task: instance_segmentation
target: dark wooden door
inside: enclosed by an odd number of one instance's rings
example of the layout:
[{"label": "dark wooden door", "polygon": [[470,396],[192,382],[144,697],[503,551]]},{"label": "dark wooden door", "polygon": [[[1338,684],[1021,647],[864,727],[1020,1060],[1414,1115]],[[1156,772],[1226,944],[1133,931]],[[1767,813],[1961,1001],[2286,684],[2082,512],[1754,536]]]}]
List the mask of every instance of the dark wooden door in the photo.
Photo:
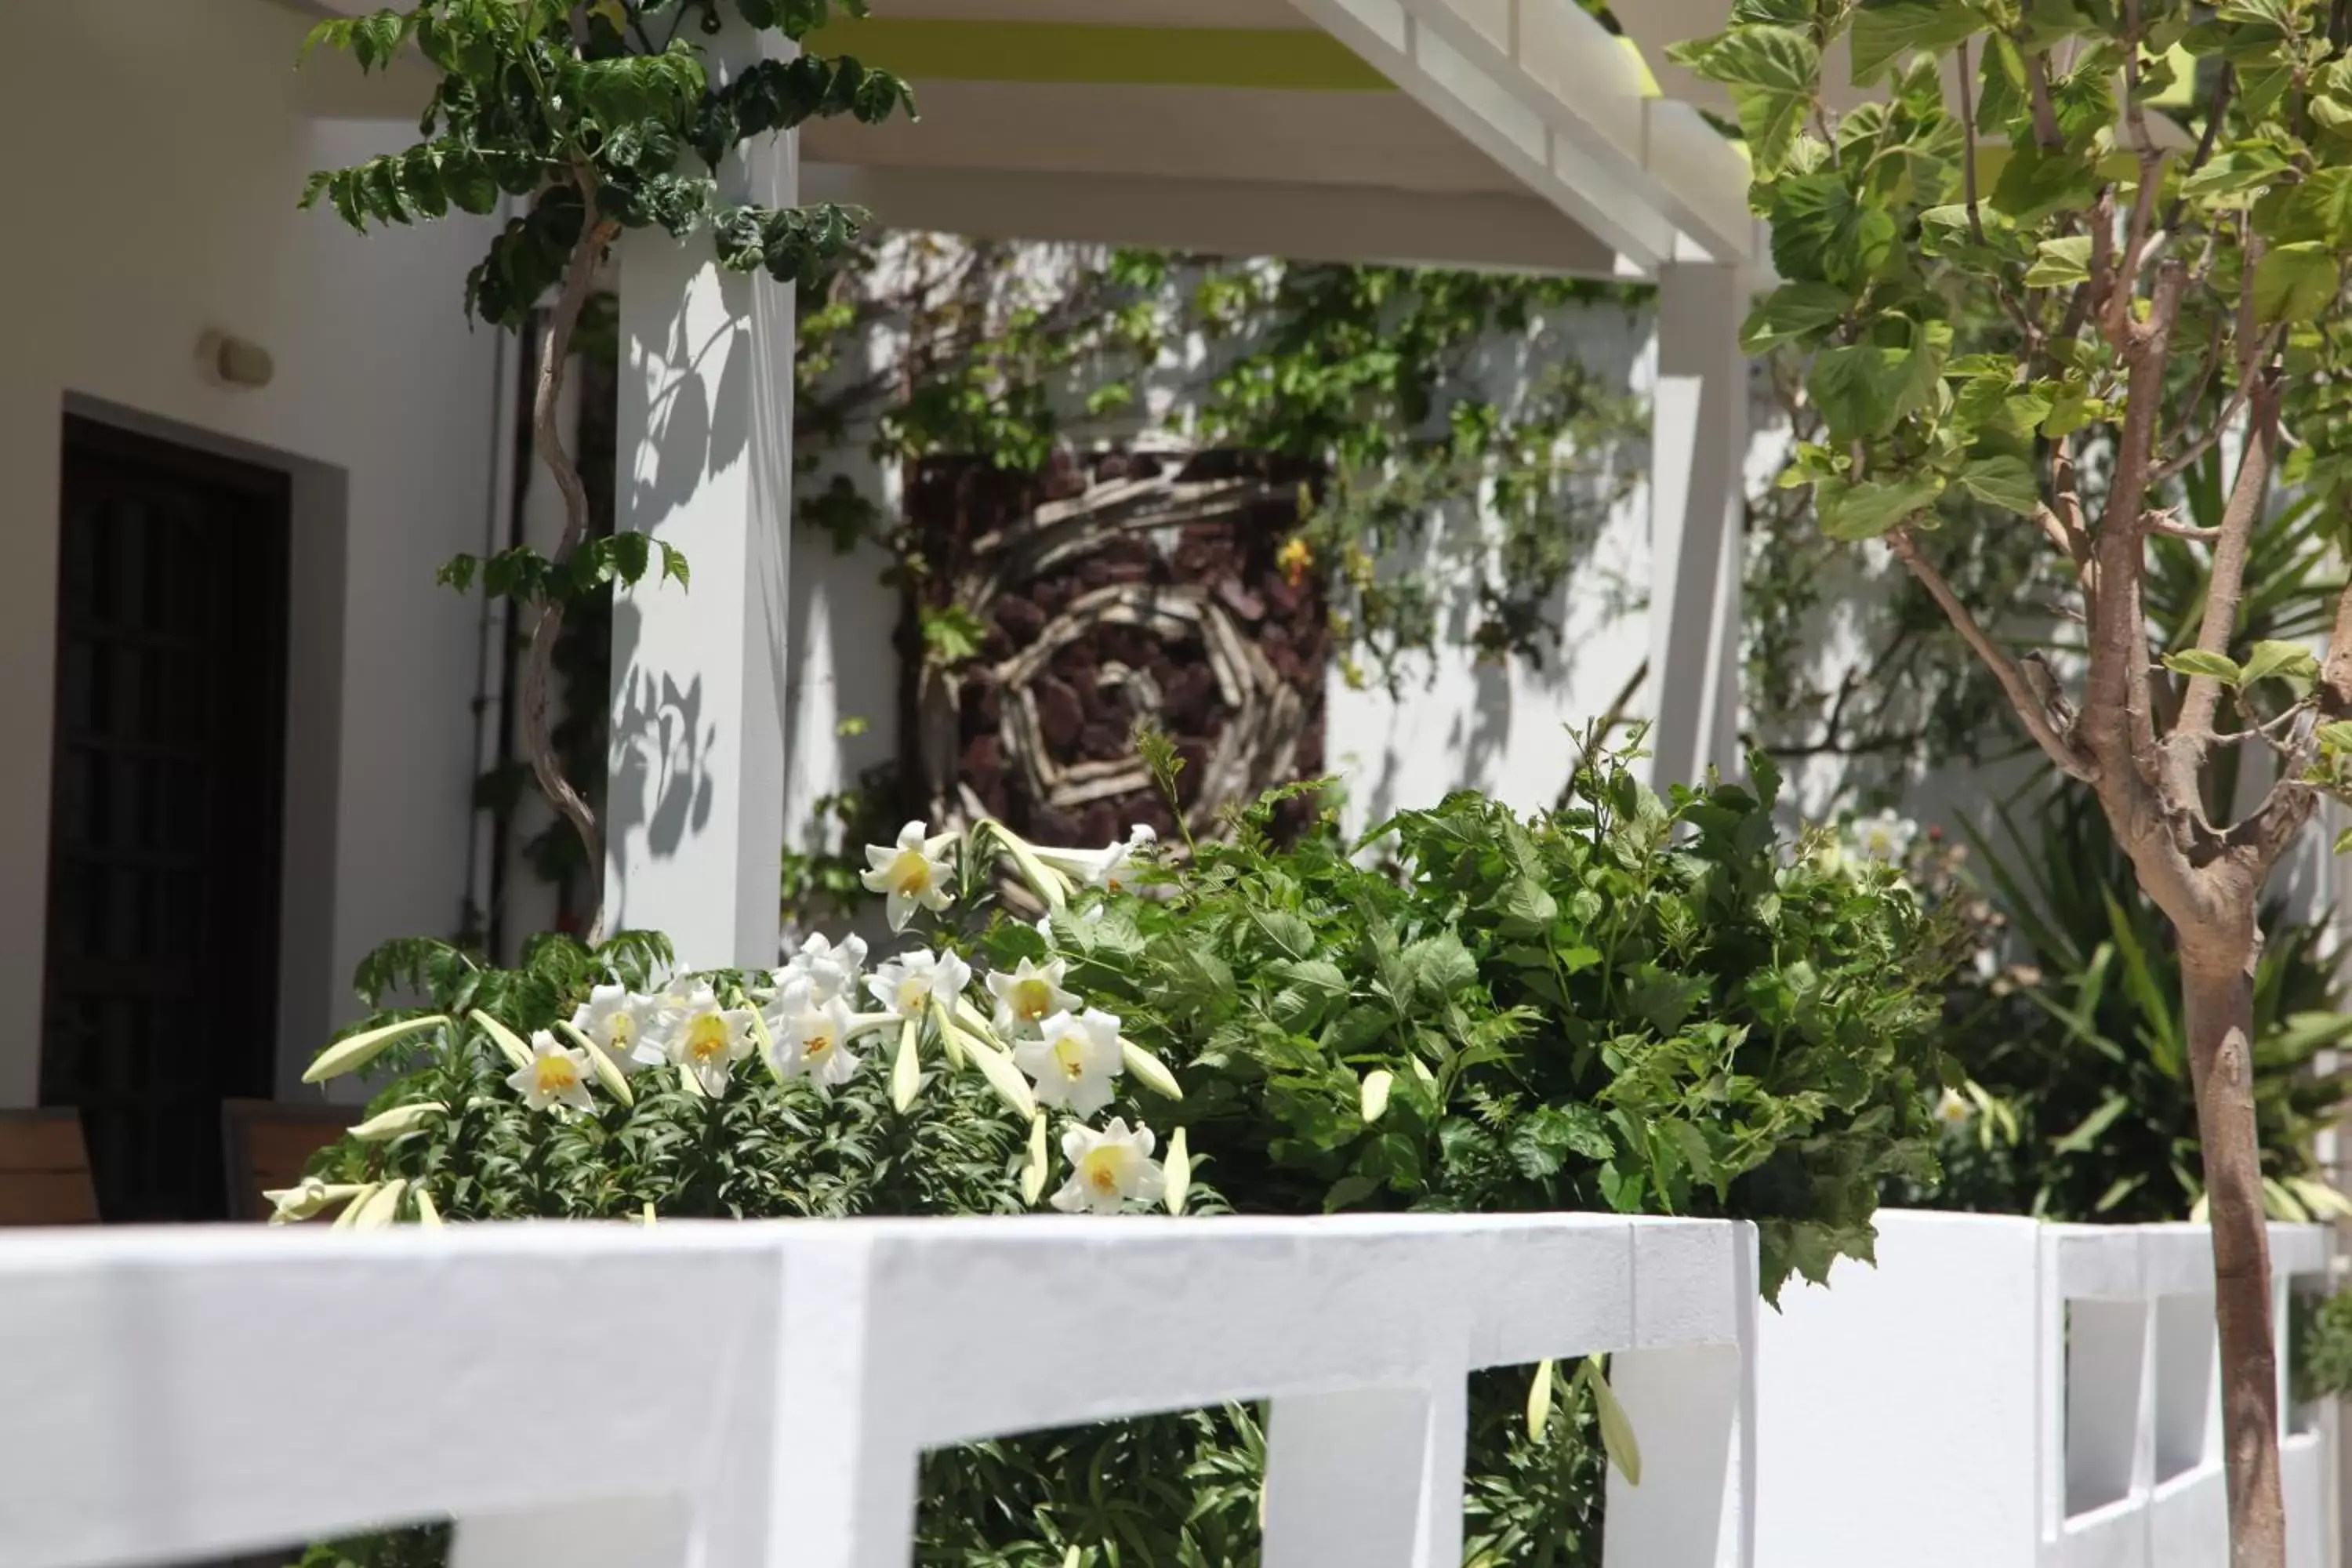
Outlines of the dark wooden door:
[{"label": "dark wooden door", "polygon": [[220,1102],[272,1094],[277,1000],[289,501],[288,476],[69,416],[64,433],[41,1099],[81,1108],[102,1215],[110,1223],[226,1218]]}]

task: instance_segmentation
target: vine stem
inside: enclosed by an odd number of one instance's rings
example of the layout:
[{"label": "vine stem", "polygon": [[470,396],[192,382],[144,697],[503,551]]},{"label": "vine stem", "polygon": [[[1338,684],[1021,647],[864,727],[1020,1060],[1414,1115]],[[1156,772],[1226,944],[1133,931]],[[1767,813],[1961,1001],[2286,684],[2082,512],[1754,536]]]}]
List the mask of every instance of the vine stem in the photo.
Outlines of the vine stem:
[{"label": "vine stem", "polygon": [[[534,403],[534,446],[560,492],[565,508],[565,526],[550,564],[550,577],[561,573],[584,540],[590,522],[589,497],[558,426],[559,407],[572,338],[601,262],[619,226],[609,219],[586,223],[570,258],[541,349]],[[534,613],[520,690],[525,744],[535,780],[543,795],[578,834],[586,855],[594,898],[585,940],[593,947],[602,941],[604,918],[602,882],[603,849],[594,814],[576,786],[564,775],[551,740],[548,709],[553,654],[564,621],[565,603],[541,587],[531,601]],[[593,211],[593,189],[583,193]]]}]

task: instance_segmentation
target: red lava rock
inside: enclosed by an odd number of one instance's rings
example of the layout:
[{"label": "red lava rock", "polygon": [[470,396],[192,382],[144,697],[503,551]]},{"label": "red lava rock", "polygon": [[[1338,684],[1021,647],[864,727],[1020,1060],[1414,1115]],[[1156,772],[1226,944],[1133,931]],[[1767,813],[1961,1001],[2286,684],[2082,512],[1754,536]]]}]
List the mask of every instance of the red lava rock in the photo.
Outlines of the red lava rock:
[{"label": "red lava rock", "polygon": [[1040,731],[1048,746],[1060,752],[1074,744],[1085,721],[1084,710],[1076,693],[1067,683],[1052,675],[1040,676],[1033,688]]}]

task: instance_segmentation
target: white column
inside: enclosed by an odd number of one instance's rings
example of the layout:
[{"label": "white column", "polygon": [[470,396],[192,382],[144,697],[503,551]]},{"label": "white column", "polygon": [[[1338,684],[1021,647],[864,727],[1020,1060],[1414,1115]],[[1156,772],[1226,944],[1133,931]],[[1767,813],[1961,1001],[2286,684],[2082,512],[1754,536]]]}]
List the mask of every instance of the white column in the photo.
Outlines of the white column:
[{"label": "white column", "polygon": [[1653,776],[1658,784],[1698,781],[1710,763],[1733,772],[1738,762],[1739,592],[1743,551],[1744,465],[1748,435],[1748,362],[1737,341],[1748,297],[1737,268],[1681,262],[1662,268],[1658,301],[1658,366],[1652,445],[1651,691]]},{"label": "white column", "polygon": [[1264,1524],[1265,1568],[1454,1568],[1462,1557],[1463,1474],[1466,1436],[1466,1372],[1428,1385],[1361,1388],[1276,1399],[1269,1421]]},{"label": "white column", "polygon": [[[691,590],[648,578],[615,600],[605,879],[605,929],[654,928],[668,932],[685,966],[772,965],[777,955],[782,813],[793,335],[793,291],[766,279],[722,271],[707,233],[682,244],[654,229],[630,233],[621,246],[623,355],[618,435],[618,521],[682,551],[691,566]],[[797,194],[797,153],[791,137],[752,142],[721,172],[721,200],[790,205]],[[715,74],[751,58],[758,42],[732,31],[715,39],[708,58]]]}]

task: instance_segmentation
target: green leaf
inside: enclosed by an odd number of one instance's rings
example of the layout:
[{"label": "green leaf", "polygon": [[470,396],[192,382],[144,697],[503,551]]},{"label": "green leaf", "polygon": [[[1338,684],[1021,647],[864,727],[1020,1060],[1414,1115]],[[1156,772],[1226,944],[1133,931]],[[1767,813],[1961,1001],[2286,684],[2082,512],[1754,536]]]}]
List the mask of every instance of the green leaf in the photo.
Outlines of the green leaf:
[{"label": "green leaf", "polygon": [[2306,645],[2283,640],[2265,640],[2255,643],[2243,667],[2242,681],[2247,685],[2277,676],[2313,678],[2317,674],[2317,660]]},{"label": "green leaf", "polygon": [[1816,510],[1823,533],[1833,539],[1849,542],[1880,537],[1915,515],[1931,507],[1943,491],[1942,480],[1924,475],[1891,482],[1851,482],[1835,478],[1820,480],[1815,487]]},{"label": "green leaf", "polygon": [[2257,318],[2268,321],[2317,320],[2333,307],[2340,286],[2336,256],[2330,247],[2318,241],[2299,241],[2276,246],[2263,254],[2256,268],[2252,290]]},{"label": "green leaf", "polygon": [[1978,499],[2006,510],[2022,515],[2032,515],[2041,504],[2037,477],[2026,459],[2007,454],[1969,460],[1960,472],[1958,483]]},{"label": "green leaf", "polygon": [[1941,51],[1952,47],[1982,28],[1984,20],[1968,6],[1953,0],[1879,0],[1858,10],[1852,17],[1850,37],[1853,85],[1864,88],[1875,83],[1902,55],[1914,51]]},{"label": "green leaf", "polygon": [[2352,244],[2352,168],[2333,167],[2317,170],[2289,195],[2273,239],[2286,242],[2315,242],[2338,251]]},{"label": "green leaf", "polygon": [[2215,679],[2233,687],[2244,679],[2243,672],[2235,661],[2223,655],[2200,649],[2191,649],[2179,653],[2164,655],[2162,661],[2166,668],[2178,674]]},{"label": "green leaf", "polygon": [[2035,223],[2058,211],[2087,208],[2096,197],[2102,179],[2090,159],[2064,151],[2048,152],[2031,144],[2013,150],[1997,179],[1990,197],[1990,205],[2022,226]]},{"label": "green leaf", "polygon": [[2052,1152],[2060,1154],[2087,1152],[2098,1138],[2130,1108],[2131,1100],[2126,1095],[2111,1094],[2070,1132],[2052,1144]]},{"label": "green leaf", "polygon": [[1751,355],[1761,355],[1781,342],[1811,339],[1840,322],[1853,308],[1853,300],[1846,291],[1825,283],[1799,281],[1781,285],[1758,303],[1741,329],[1741,349]]},{"label": "green leaf", "polygon": [[2352,752],[2352,721],[2338,721],[2319,726],[2315,732],[2315,737],[2325,751]]},{"label": "green leaf", "polygon": [[1913,368],[1914,350],[1885,347],[1873,343],[1855,343],[1826,349],[1816,355],[1807,379],[1807,391],[1829,425],[1832,443],[1841,445],[1853,439],[1883,437],[1895,427]]},{"label": "green leaf", "polygon": [[2064,288],[2088,281],[2093,238],[2086,235],[2062,237],[2041,242],[2036,248],[2036,258],[2027,271],[2023,281],[2031,288]]},{"label": "green leaf", "polygon": [[1795,28],[1774,26],[1737,27],[1706,54],[1706,74],[1729,88],[1756,170],[1767,177],[1780,169],[1812,103],[1820,68],[1819,49],[1810,37]]},{"label": "green leaf", "polygon": [[2180,195],[2192,200],[2242,194],[2268,186],[2291,167],[2286,161],[2269,142],[2252,142],[2227,148],[2214,154],[2205,164],[2181,182]]},{"label": "green leaf", "polygon": [[690,589],[691,583],[690,569],[687,557],[675,547],[666,542],[659,542],[662,558],[662,574],[664,578],[676,581],[682,588]]}]

